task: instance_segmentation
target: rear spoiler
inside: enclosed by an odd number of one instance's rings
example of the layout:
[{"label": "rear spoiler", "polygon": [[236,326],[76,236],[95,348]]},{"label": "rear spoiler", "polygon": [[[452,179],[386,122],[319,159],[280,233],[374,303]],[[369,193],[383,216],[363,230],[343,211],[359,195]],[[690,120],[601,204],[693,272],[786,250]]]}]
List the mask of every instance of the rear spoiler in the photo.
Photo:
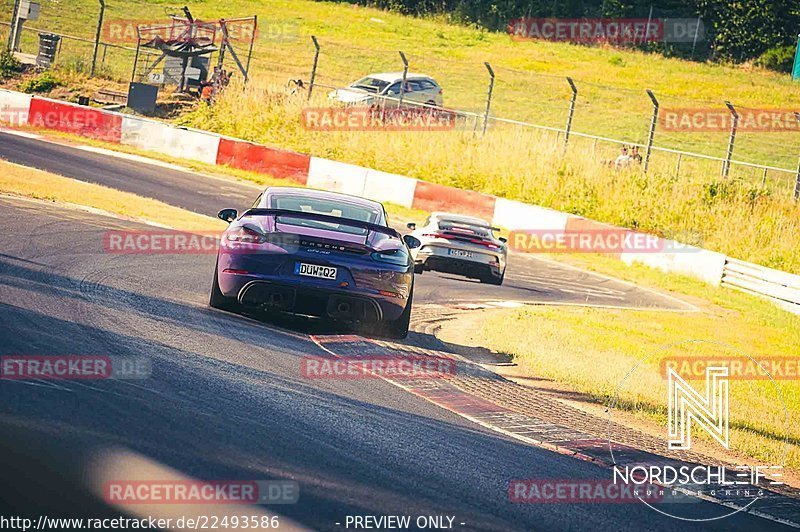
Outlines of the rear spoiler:
[{"label": "rear spoiler", "polygon": [[[459,226],[468,228],[471,227],[470,224],[455,222],[444,221],[439,223],[439,225],[442,230],[452,229],[455,226]],[[501,232],[501,228],[496,227],[477,225],[473,227],[483,228],[484,229],[488,229],[493,232]],[[450,224],[449,227],[442,227],[443,222],[445,224]]]},{"label": "rear spoiler", "polygon": [[398,239],[402,239],[401,235],[393,228],[367,222],[323,214],[297,211],[284,209],[253,208],[246,211],[242,216],[288,216],[298,218],[338,224],[361,228],[371,231],[385,234]]}]

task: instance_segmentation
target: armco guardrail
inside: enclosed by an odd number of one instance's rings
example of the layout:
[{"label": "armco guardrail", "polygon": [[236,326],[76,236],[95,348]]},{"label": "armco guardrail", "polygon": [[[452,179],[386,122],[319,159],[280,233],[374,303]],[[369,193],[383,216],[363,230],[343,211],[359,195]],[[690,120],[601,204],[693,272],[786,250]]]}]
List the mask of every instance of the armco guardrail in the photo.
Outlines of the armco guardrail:
[{"label": "armco guardrail", "polygon": [[783,308],[795,314],[800,314],[800,276],[765,267],[731,258],[727,258],[723,271],[722,285],[742,291],[768,298]]}]

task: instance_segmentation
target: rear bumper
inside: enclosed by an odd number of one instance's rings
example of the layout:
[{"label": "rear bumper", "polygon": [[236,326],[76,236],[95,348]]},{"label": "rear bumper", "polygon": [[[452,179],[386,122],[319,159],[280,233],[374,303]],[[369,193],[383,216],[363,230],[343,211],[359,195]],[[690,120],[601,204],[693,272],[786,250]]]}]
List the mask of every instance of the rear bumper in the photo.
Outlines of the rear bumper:
[{"label": "rear bumper", "polygon": [[489,276],[500,277],[503,272],[497,267],[492,267],[491,265],[459,259],[431,256],[417,261],[417,264],[421,266],[423,270],[435,271],[459,275],[477,279],[484,278]]},{"label": "rear bumper", "polygon": [[[218,284],[223,296],[234,298],[244,307],[270,312],[277,312],[332,319],[354,323],[370,323],[398,319],[406,307],[413,279],[412,267],[388,267],[383,270],[372,270],[355,261],[346,265],[323,260],[315,254],[307,255],[241,255],[222,253],[218,257]],[[338,268],[337,280],[330,280],[305,277],[294,274],[294,265],[298,260]]]},{"label": "rear bumper", "polygon": [[472,258],[464,258],[448,255],[448,248],[441,246],[423,246],[415,255],[415,265],[423,270],[435,271],[459,275],[479,279],[491,276],[500,278],[505,268],[505,260],[502,256],[476,252]]},{"label": "rear bumper", "polygon": [[[324,317],[349,322],[375,323],[384,320],[384,307],[391,314],[395,314],[392,303],[342,290],[311,288],[272,281],[250,280],[238,291],[238,300],[241,305],[266,311],[281,312],[314,317]],[[397,316],[402,312],[402,306]]]}]

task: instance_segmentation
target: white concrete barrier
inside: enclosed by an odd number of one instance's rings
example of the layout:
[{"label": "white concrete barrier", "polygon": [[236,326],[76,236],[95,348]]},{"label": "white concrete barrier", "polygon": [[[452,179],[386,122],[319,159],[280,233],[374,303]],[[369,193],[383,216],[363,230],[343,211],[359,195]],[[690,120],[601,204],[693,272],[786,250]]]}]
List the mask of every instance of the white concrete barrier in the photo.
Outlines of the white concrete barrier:
[{"label": "white concrete barrier", "polygon": [[410,208],[413,202],[415,189],[417,180],[409,177],[372,170],[367,170],[363,192],[363,196],[376,201],[393,203],[399,205]]},{"label": "white concrete barrier", "polygon": [[667,272],[682,274],[694,277],[714,286],[719,286],[721,281],[726,259],[725,255],[669,240],[664,240],[664,251],[652,253],[621,253],[621,258],[627,265],[636,262]]},{"label": "white concrete barrier", "polygon": [[492,225],[512,229],[531,229],[561,231],[565,230],[569,214],[538,206],[505,199],[499,197],[496,201],[492,221]]},{"label": "white concrete barrier", "polygon": [[27,125],[29,112],[32,96],[27,94],[0,89],[0,122],[4,123],[11,126],[22,126]]},{"label": "white concrete barrier", "polygon": [[124,116],[122,124],[122,144],[136,147],[145,150],[153,151],[180,158],[198,161],[209,164],[216,164],[217,155],[220,139],[218,135],[199,131],[171,126],[163,123],[137,117]]},{"label": "white concrete barrier", "polygon": [[360,166],[315,157],[311,157],[307,183],[308,187],[354,195],[363,196],[368,169]]}]

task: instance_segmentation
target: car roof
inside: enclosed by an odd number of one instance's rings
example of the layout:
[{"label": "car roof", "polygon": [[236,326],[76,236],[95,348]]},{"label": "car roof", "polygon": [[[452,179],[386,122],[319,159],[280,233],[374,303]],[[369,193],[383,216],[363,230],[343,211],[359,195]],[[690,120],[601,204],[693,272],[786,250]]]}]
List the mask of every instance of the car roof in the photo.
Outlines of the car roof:
[{"label": "car roof", "polygon": [[473,225],[488,228],[492,228],[489,222],[481,218],[446,212],[433,212],[430,217],[434,220],[444,220],[453,222]]},{"label": "car roof", "polygon": [[373,208],[379,211],[383,212],[383,205],[379,202],[358,196],[317,189],[301,187],[279,186],[273,186],[265,188],[264,196],[286,195],[310,197],[343,202]]},{"label": "car roof", "polygon": [[[392,72],[388,73],[382,73],[370,74],[364,77],[373,78],[388,82],[393,82],[402,80],[403,76],[403,72]],[[406,80],[419,79],[424,79],[432,81],[436,83],[434,79],[428,75],[415,73],[406,73]]]}]

